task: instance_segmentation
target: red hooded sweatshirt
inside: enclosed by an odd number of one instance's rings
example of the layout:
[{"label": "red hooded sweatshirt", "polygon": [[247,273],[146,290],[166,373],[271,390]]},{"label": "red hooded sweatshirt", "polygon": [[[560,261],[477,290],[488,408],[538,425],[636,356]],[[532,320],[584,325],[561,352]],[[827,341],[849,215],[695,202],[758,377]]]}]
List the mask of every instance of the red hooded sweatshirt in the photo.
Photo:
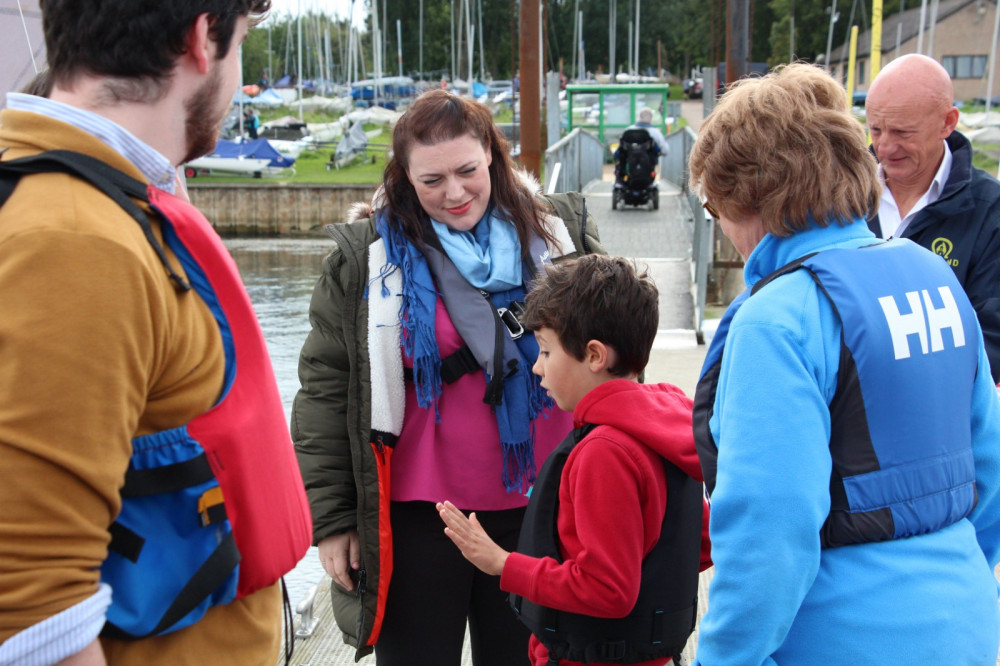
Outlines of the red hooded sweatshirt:
[{"label": "red hooded sweatshirt", "polygon": [[[590,391],[573,410],[576,424],[610,425],[631,437],[603,429],[589,434],[570,452],[561,476],[557,522],[562,564],[550,557],[536,558],[513,552],[507,559],[499,582],[503,590],[523,596],[537,604],[566,611],[598,617],[620,618],[629,614],[638,599],[642,560],[656,546],[666,508],[667,486],[661,455],[697,481],[703,480],[692,433],[692,403],[679,388],[668,384],[647,385],[628,380],[611,380]],[[701,571],[711,566],[708,532],[708,508],[706,503],[703,517]],[[548,651],[533,635],[528,649],[534,666],[544,666],[548,660]],[[643,662],[639,666],[659,666],[671,660],[665,658]],[[560,666],[575,666],[580,663],[561,659]]]}]

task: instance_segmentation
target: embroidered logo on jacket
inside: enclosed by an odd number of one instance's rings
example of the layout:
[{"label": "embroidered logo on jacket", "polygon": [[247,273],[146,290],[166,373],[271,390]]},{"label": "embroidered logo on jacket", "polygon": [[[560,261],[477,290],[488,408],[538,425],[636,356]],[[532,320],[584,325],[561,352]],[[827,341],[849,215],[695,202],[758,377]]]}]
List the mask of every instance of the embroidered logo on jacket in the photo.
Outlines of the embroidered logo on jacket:
[{"label": "embroidered logo on jacket", "polygon": [[941,351],[945,348],[941,331],[949,328],[955,349],[965,345],[964,329],[957,304],[949,286],[938,287],[942,307],[935,307],[928,290],[906,292],[905,296],[908,306],[908,314],[901,313],[894,296],[881,296],[878,300],[887,321],[894,349],[895,359],[905,359],[911,356],[909,335],[918,335],[921,353],[926,354]]},{"label": "embroidered logo on jacket", "polygon": [[950,258],[950,255],[954,248],[952,241],[950,239],[939,237],[932,242],[930,248],[934,253],[943,257],[950,266],[955,267],[959,265],[959,260]]}]

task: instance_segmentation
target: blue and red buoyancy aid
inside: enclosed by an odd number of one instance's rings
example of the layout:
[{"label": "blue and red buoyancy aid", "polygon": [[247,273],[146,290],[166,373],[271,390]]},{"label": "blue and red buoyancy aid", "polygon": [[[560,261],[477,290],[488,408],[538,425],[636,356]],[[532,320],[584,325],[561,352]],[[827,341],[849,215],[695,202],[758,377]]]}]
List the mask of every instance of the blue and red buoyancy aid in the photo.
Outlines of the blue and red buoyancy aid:
[{"label": "blue and red buoyancy aid", "polygon": [[[226,604],[274,584],[300,561],[311,543],[311,516],[264,337],[234,261],[205,217],[193,205],[134,179],[89,156],[67,151],[53,151],[0,164],[8,179],[6,192],[0,187],[0,204],[22,174],[65,171],[90,182],[124,208],[138,223],[179,290],[178,298],[200,297],[209,307],[220,330],[225,356],[224,384],[215,405],[183,426],[134,438],[133,453],[122,491],[122,509],[111,529],[109,553],[101,568],[101,580],[113,588],[103,636],[131,639],[171,632],[195,624],[211,606]],[[174,271],[151,229],[149,218],[133,200],[146,201],[162,219],[162,238],[180,262],[188,282]]]},{"label": "blue and red buoyancy aid", "polygon": [[[154,570],[145,567],[141,551],[135,562],[112,550],[102,569],[102,579],[115,590],[105,634],[123,633],[135,637],[178,629],[196,622],[210,606],[227,603],[274,584],[303,557],[311,541],[311,517],[264,338],[235,263],[206,219],[194,206],[149,185],[147,195],[150,204],[163,218],[163,239],[178,258],[195,292],[207,303],[219,326],[225,351],[226,366],[222,393],[214,406],[185,425],[134,439],[132,460],[123,491],[123,507],[112,533],[127,530],[144,539]],[[173,464],[191,470],[207,465],[209,472],[193,478],[195,485],[149,496],[143,492],[156,484],[141,481],[145,473],[156,479]],[[181,549],[190,549],[191,557],[180,557]],[[181,473],[172,482],[180,486]]]}]

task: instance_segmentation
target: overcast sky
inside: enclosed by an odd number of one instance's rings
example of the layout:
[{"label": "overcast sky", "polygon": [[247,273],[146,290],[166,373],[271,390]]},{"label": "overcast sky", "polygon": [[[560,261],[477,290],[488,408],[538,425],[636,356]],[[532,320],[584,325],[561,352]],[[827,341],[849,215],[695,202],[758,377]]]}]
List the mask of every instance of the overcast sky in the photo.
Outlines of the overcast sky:
[{"label": "overcast sky", "polygon": [[[346,19],[351,10],[351,0],[271,0],[271,14],[277,17],[284,16],[288,14],[294,15],[298,13],[300,6],[303,13],[311,11],[320,12]],[[356,26],[363,26],[367,13],[364,6],[364,0],[354,0],[354,22]]]}]

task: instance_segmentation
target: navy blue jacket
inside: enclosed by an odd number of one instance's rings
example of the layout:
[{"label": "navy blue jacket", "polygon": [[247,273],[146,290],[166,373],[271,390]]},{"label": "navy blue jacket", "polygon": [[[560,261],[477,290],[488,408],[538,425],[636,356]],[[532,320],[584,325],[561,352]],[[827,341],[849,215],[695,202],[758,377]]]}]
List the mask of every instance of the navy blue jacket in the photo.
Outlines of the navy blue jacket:
[{"label": "navy blue jacket", "polygon": [[[1000,384],[1000,182],[984,171],[972,166],[972,146],[966,137],[955,130],[946,140],[954,158],[951,171],[940,198],[917,213],[901,235],[944,257],[954,271],[975,309],[981,326],[994,382]],[[882,236],[877,215],[868,221],[869,228],[878,236]]]}]

